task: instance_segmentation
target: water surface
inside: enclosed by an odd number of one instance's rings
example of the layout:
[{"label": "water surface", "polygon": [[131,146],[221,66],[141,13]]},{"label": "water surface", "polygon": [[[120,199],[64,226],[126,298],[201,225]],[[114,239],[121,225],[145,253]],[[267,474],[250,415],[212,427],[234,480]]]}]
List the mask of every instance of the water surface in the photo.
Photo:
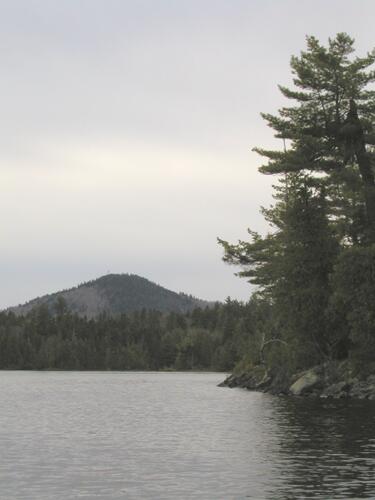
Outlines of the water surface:
[{"label": "water surface", "polygon": [[5,500],[134,499],[252,499],[331,498],[375,498],[375,405],[371,402],[320,401],[282,398],[236,389],[219,388],[215,385],[223,379],[223,374],[210,373],[72,372],[4,372],[0,373],[0,498]]}]

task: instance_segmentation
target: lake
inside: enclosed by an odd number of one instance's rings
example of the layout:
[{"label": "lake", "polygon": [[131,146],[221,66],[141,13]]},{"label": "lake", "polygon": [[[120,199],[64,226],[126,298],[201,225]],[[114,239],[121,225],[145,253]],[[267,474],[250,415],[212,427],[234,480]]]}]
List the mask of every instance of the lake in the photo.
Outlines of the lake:
[{"label": "lake", "polygon": [[331,498],[375,498],[375,404],[371,402],[327,401],[277,397],[241,390],[215,387],[225,376],[219,373],[73,372],[20,372],[2,371],[0,375],[0,498],[5,500],[134,499],[252,499]]}]

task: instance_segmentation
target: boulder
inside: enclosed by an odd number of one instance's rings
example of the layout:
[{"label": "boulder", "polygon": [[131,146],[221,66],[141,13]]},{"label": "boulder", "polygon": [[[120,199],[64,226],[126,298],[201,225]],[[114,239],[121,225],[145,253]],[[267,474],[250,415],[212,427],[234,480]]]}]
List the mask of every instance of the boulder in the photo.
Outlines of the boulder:
[{"label": "boulder", "polygon": [[309,392],[318,386],[322,384],[322,378],[315,369],[310,369],[302,374],[294,383],[290,386],[289,391],[292,395],[296,396],[300,396],[305,394]]},{"label": "boulder", "polygon": [[236,387],[245,388],[249,390],[265,390],[270,382],[270,380],[266,373],[265,366],[255,366],[248,371],[243,373],[237,374],[233,374],[229,376],[222,382],[217,386],[224,387],[234,388]]}]

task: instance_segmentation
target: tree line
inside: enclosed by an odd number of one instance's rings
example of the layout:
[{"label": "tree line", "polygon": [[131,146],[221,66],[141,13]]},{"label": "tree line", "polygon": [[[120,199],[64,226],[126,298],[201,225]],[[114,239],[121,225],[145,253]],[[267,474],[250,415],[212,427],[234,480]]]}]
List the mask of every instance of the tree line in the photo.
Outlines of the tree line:
[{"label": "tree line", "polygon": [[255,299],[246,304],[228,299],[225,304],[218,304],[210,308],[198,308],[188,313],[164,313],[152,310],[144,310],[112,317],[104,313],[95,319],[87,319],[69,311],[64,300],[59,298],[53,310],[44,305],[37,307],[24,316],[18,316],[10,312],[0,312],[0,369],[57,369],[80,370],[159,370],[163,369],[190,370],[210,370],[229,371],[238,363],[244,352],[250,349],[249,340],[252,336],[253,327],[262,312]]}]

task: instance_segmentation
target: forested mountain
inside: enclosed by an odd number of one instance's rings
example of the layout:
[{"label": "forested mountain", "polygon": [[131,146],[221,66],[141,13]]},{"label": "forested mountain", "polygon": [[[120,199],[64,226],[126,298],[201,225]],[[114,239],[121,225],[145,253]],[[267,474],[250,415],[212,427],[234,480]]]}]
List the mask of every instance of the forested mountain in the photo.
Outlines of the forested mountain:
[{"label": "forested mountain", "polygon": [[97,317],[103,313],[113,316],[144,309],[154,310],[162,312],[177,312],[184,313],[198,307],[205,307],[213,304],[188,295],[171,291],[144,278],[130,274],[109,274],[95,280],[84,283],[74,288],[47,295],[33,300],[25,304],[8,309],[18,315],[25,315],[33,309],[42,305],[46,305],[52,314],[63,302],[70,312],[89,319]]}]

